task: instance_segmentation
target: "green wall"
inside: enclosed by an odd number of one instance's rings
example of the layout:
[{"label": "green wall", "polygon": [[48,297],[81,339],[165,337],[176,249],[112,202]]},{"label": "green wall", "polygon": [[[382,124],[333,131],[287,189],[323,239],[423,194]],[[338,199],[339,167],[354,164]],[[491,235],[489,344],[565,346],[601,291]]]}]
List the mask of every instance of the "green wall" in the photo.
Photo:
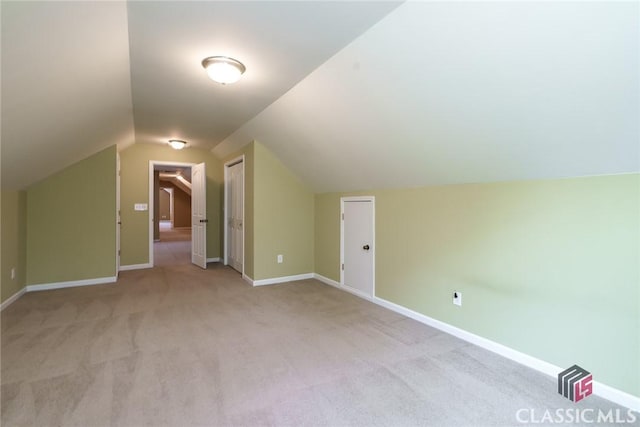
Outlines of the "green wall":
[{"label": "green wall", "polygon": [[[1,277],[0,289],[1,301],[3,302],[23,288],[26,283],[26,191],[3,191],[1,193],[0,211],[1,210],[0,226],[1,244]],[[11,279],[11,268],[15,268],[16,275],[15,279]]]},{"label": "green wall", "polygon": [[[261,143],[254,141],[239,151],[225,158],[224,163],[243,155],[245,156],[245,274],[255,280],[261,280],[309,273],[313,273],[314,207],[314,197],[312,191],[296,177]],[[285,261],[281,264],[277,264],[277,257],[281,253]]]},{"label": "green wall", "polygon": [[[254,181],[254,279],[257,280],[309,273],[313,273],[314,227],[314,193],[296,177],[263,145],[255,142]],[[277,254],[283,254],[284,263],[277,264]]]},{"label": "green wall", "polygon": [[115,236],[116,218],[116,147],[112,146],[65,169],[30,187],[27,191],[27,251],[26,260],[27,270],[26,277],[28,285],[111,277],[116,276],[116,240]]},{"label": "green wall", "polygon": [[[376,197],[376,296],[484,337],[561,367],[576,363],[593,373],[596,380],[635,395],[640,395],[640,250],[640,175],[611,176],[541,181],[431,187],[413,189],[358,192],[342,195],[372,195]],[[316,272],[339,282],[339,215],[341,194],[316,194],[315,247]],[[454,289],[463,293],[463,307],[457,307],[451,302]]]},{"label": "green wall", "polygon": [[207,217],[209,221],[207,229],[207,258],[221,257],[222,197],[222,185],[223,181],[222,164],[214,155],[207,150],[191,147],[176,151],[165,144],[147,144],[137,143],[120,152],[121,166],[121,266],[144,264],[149,262],[149,211],[134,211],[134,203],[149,203],[149,160],[168,162],[206,164],[207,188]]}]

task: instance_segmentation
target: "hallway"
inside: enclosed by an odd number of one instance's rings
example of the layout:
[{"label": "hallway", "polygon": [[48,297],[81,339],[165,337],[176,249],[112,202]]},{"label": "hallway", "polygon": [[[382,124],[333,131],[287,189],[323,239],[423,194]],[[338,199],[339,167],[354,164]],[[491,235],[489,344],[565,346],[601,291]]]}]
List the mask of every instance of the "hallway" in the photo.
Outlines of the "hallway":
[{"label": "hallway", "polygon": [[159,267],[164,267],[168,266],[190,264],[191,262],[191,228],[171,228],[171,223],[168,221],[160,221],[160,241],[154,242],[154,266]]}]

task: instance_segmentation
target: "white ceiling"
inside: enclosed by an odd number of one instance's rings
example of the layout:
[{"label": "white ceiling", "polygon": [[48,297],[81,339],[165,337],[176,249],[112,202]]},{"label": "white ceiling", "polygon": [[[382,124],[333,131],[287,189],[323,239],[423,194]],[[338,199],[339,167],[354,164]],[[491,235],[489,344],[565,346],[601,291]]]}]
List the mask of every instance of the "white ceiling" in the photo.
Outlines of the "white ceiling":
[{"label": "white ceiling", "polygon": [[[335,53],[399,4],[386,2],[243,2],[138,2],[128,3],[132,83],[136,142],[164,142],[171,137],[187,140],[193,146],[212,148],[287,91]],[[243,62],[247,68],[240,84],[224,86],[210,81],[201,65],[202,59],[216,55],[230,56]]]},{"label": "white ceiling", "polygon": [[[211,148],[282,95],[318,66],[398,5],[399,1],[319,1],[299,2],[189,1],[31,2],[2,0],[2,188],[23,188],[115,142],[122,148],[134,142],[164,143],[171,138],[186,139],[190,146]],[[201,64],[202,59],[214,55],[228,55],[243,61],[248,68],[240,84],[223,86],[209,80]]]},{"label": "white ceiling", "polygon": [[215,148],[213,152],[222,157],[254,139],[263,143],[317,192],[594,175],[640,171],[639,120],[639,2],[451,2],[412,2],[403,4],[311,74],[306,79]]},{"label": "white ceiling", "polygon": [[1,132],[2,188],[22,188],[115,143],[125,143],[133,140],[133,122],[129,70],[126,4],[119,2],[3,2],[1,4],[2,65],[2,127]]},{"label": "white ceiling", "polygon": [[[109,145],[164,141],[173,137],[188,140],[191,146],[208,147],[221,157],[256,139],[264,144],[317,192],[440,184],[547,178],[640,171],[639,130],[639,4],[635,2],[410,2],[404,4],[372,1],[232,2],[146,1],[116,2],[9,2],[2,0],[2,188],[22,188]],[[236,85],[222,86],[208,80],[199,62],[209,55],[230,55],[247,64],[246,76]]]}]

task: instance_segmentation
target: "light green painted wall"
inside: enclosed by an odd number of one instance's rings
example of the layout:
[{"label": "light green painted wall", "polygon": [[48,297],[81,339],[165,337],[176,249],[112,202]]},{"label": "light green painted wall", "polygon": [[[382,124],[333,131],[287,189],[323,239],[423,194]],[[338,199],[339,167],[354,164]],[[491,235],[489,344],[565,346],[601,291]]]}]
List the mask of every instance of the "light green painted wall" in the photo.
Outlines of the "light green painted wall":
[{"label": "light green painted wall", "polygon": [[[245,274],[255,280],[267,279],[309,273],[313,273],[314,223],[314,197],[312,192],[296,177],[261,143],[254,141],[239,151],[225,158],[223,162],[228,162],[244,154],[245,161]],[[282,254],[285,260],[281,265],[277,263],[277,254]]]},{"label": "light green painted wall", "polygon": [[[596,380],[635,395],[640,396],[640,174],[541,181],[448,186],[349,193],[376,196],[376,295],[380,297],[562,367],[577,364],[592,372]],[[339,224],[340,194],[316,194],[315,249],[316,272],[339,281]],[[463,307],[455,307],[451,301],[454,289],[463,293]]]},{"label": "light green painted wall", "polygon": [[[314,196],[311,190],[296,177],[262,144],[255,142],[254,147],[254,260],[254,279],[256,280],[295,275],[313,272],[314,228]],[[277,254],[282,254],[284,259],[282,264],[277,263]]]},{"label": "light green painted wall", "polygon": [[[3,302],[23,288],[26,283],[26,191],[3,191],[1,193],[0,211],[1,210],[0,226],[1,244],[1,278],[0,289],[1,301]],[[15,267],[16,275],[15,279],[11,279],[11,269]]]},{"label": "light green painted wall", "polygon": [[315,194],[314,249],[314,259],[315,273],[319,274],[338,282],[340,281],[340,199],[340,195],[335,193]]},{"label": "light green painted wall", "polygon": [[[255,143],[253,142],[224,159],[223,164],[244,155],[244,169],[245,173],[244,182],[244,268],[244,273],[252,279],[254,276],[254,153]],[[221,227],[224,227],[224,221],[221,221]],[[221,252],[223,250],[221,245]]]},{"label": "light green painted wall", "polygon": [[207,217],[209,221],[207,229],[207,258],[221,257],[222,197],[222,163],[211,153],[207,150],[191,147],[180,150],[175,150],[166,145],[137,143],[120,152],[121,166],[121,266],[144,264],[149,262],[149,211],[134,211],[134,203],[149,203],[149,160],[185,163],[205,163],[207,180]]},{"label": "light green painted wall", "polygon": [[59,172],[27,189],[27,285],[110,277],[115,276],[116,254],[115,228],[116,224],[116,147],[112,146]]}]

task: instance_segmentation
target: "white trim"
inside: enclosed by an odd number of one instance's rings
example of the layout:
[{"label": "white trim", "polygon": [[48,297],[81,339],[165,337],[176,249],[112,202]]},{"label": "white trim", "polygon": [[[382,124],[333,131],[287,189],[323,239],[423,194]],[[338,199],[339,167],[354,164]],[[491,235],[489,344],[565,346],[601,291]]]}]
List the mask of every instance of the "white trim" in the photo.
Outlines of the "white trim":
[{"label": "white trim", "polygon": [[253,286],[254,284],[254,280],[243,272],[242,275],[243,280],[244,280],[248,283]]},{"label": "white trim", "polygon": [[[375,266],[376,260],[375,210],[375,196],[351,196],[349,197],[341,197],[340,202],[340,279],[341,289],[345,290],[356,295],[361,296],[368,300],[372,300],[375,296],[376,282],[376,270]],[[344,212],[345,202],[357,202],[362,201],[371,202],[372,216],[372,241],[371,245],[372,261],[372,291],[371,296],[365,293],[356,289],[344,285],[344,270],[341,265],[344,265]]]},{"label": "white trim", "polygon": [[312,277],[328,285],[332,286],[349,293],[371,302],[375,302],[373,297],[370,296],[365,293],[353,288],[343,285],[338,282],[321,275],[314,273]]},{"label": "white trim", "polygon": [[[242,269],[241,273],[245,278],[245,245],[246,247],[245,236],[246,224],[245,217],[246,205],[245,207],[246,195],[246,168],[245,155],[243,154],[224,163],[223,192],[224,192],[223,199],[223,253],[222,255],[223,265],[228,265],[228,181],[228,171],[230,167],[242,162],[242,181],[243,185],[242,196],[242,209],[243,213],[242,222]],[[253,283],[252,278],[250,283]]]},{"label": "white trim", "polygon": [[0,305],[0,311],[2,311],[18,299],[27,291],[27,287],[23,287],[23,288],[14,294],[6,300]]},{"label": "white trim", "polygon": [[[363,294],[354,291],[327,277],[314,273],[314,278],[326,284],[350,293],[405,316],[437,329],[521,364],[554,378],[564,369],[557,366],[480,336],[417,312],[379,297],[370,298]],[[640,398],[594,380],[593,394],[635,411],[640,412]]]},{"label": "white trim", "polygon": [[125,265],[121,265],[119,269],[119,271],[124,271],[135,270],[153,268],[153,265],[150,263],[143,263],[145,264]]},{"label": "white trim", "polygon": [[314,273],[312,277],[328,285],[341,289],[341,287],[340,283],[334,280],[321,275],[317,273]]},{"label": "white trim", "polygon": [[297,275],[287,276],[272,278],[268,279],[252,280],[251,283],[254,286],[260,286],[267,285],[276,284],[294,281],[310,279],[314,278],[314,273],[306,273]]},{"label": "white trim", "polygon": [[115,199],[116,209],[116,222],[115,227],[116,247],[115,259],[116,261],[115,270],[116,278],[120,270],[120,266],[121,244],[121,169],[120,156],[119,152],[116,152],[116,195]]},{"label": "white trim", "polygon": [[[372,301],[376,304],[435,328],[497,354],[545,374],[555,378],[565,368],[562,368],[488,339],[451,325],[414,311],[402,306],[378,297],[374,297]],[[640,412],[640,397],[635,396],[599,382],[593,380],[593,393],[603,398],[636,411]]]},{"label": "white trim", "polygon": [[30,285],[26,286],[27,292],[49,290],[72,287],[95,285],[101,284],[114,283],[118,280],[116,276],[106,277],[90,279],[86,279],[73,281],[59,282],[43,284]]},{"label": "white trim", "polygon": [[219,257],[216,257],[212,258],[207,258],[206,261],[207,263],[220,262],[221,260],[221,258]]},{"label": "white trim", "polygon": [[154,191],[154,169],[156,165],[161,166],[179,166],[191,168],[197,164],[191,163],[169,161],[165,161],[149,160],[149,180],[148,184],[149,188],[148,199],[148,207],[147,211],[149,224],[149,263],[152,268],[154,265],[154,220],[153,216],[154,214],[154,202],[155,198]]}]

